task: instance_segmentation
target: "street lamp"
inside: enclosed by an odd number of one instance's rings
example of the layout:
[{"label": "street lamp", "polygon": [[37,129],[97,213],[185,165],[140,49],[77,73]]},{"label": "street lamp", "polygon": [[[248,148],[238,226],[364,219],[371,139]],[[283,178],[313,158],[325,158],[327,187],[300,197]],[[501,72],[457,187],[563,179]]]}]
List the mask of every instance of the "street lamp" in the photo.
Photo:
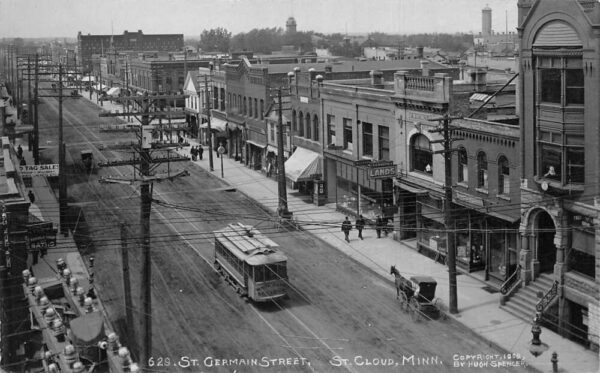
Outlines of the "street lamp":
[{"label": "street lamp", "polygon": [[224,178],[223,161],[223,156],[225,152],[225,149],[222,142],[221,141],[220,145],[217,150],[220,155],[221,163],[221,177]]},{"label": "street lamp", "polygon": [[538,311],[533,319],[533,322],[531,330],[533,337],[530,343],[529,350],[531,354],[535,357],[539,356],[548,349],[548,345],[544,343],[540,340],[541,329],[540,325],[541,317],[541,313]]}]

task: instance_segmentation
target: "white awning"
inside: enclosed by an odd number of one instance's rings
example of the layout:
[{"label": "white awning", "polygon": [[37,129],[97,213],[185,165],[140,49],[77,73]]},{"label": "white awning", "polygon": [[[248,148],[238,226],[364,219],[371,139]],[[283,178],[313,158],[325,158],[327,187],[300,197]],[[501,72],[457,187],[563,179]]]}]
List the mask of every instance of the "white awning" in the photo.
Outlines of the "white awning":
[{"label": "white awning", "polygon": [[272,152],[276,154],[274,155],[278,155],[278,150],[277,146],[269,145],[267,145],[267,152]]},{"label": "white awning", "polygon": [[321,174],[321,168],[320,155],[317,153],[301,147],[297,147],[295,151],[285,163],[285,169],[286,177],[294,182],[310,180],[313,180],[315,175]]},{"label": "white awning", "polygon": [[95,77],[93,76],[85,76],[80,80],[83,82],[93,82],[95,81]]},{"label": "white awning", "polygon": [[97,90],[107,90],[109,87],[103,84],[99,83],[94,86],[94,88]]},{"label": "white awning", "polygon": [[110,96],[118,96],[120,93],[121,88],[117,87],[112,87],[107,91],[107,95]]},{"label": "white awning", "polygon": [[265,149],[266,145],[259,143],[255,141],[250,140],[246,140],[246,143],[250,144],[257,147]]},{"label": "white awning", "polygon": [[[218,118],[212,117],[211,120],[211,130],[222,132],[226,130],[227,122],[223,120]],[[208,123],[204,123],[200,125],[200,128],[206,128],[208,127]]]}]

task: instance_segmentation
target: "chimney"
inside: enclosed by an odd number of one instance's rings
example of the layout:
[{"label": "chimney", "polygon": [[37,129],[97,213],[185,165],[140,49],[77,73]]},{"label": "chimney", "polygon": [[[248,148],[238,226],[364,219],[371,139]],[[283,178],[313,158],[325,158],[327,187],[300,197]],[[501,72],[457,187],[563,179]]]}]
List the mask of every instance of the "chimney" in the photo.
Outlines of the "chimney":
[{"label": "chimney", "polygon": [[423,46],[419,46],[415,49],[417,49],[417,58],[423,58],[424,55],[423,50],[424,52],[424,48]]},{"label": "chimney", "polygon": [[425,60],[421,60],[420,63],[421,68],[422,72],[422,76],[426,76],[425,77],[429,76],[429,61]]},{"label": "chimney", "polygon": [[375,88],[383,88],[384,86],[383,76],[383,72],[378,70],[373,70],[370,72],[371,80],[371,85]]}]

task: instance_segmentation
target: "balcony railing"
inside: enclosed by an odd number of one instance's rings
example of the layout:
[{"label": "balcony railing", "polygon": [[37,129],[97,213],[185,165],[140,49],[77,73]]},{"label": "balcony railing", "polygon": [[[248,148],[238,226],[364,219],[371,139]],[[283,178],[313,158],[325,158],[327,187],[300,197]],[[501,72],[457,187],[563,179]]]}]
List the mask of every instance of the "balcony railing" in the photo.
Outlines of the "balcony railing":
[{"label": "balcony railing", "polygon": [[431,91],[435,91],[435,78],[430,77],[412,76],[405,76],[405,87],[408,89],[420,90]]}]

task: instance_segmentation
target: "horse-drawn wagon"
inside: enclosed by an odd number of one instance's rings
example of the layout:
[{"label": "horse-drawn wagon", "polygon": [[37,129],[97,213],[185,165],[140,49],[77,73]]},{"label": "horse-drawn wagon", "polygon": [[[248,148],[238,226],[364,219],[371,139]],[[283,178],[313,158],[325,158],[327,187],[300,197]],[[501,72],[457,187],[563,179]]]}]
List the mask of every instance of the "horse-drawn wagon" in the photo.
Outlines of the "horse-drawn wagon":
[{"label": "horse-drawn wagon", "polygon": [[390,274],[395,275],[395,282],[397,293],[397,299],[399,300],[401,309],[410,313],[414,321],[418,321],[423,318],[436,319],[440,317],[441,313],[437,304],[440,300],[434,296],[437,285],[436,280],[429,276],[413,276],[409,278],[403,277],[395,267],[391,266]]}]

